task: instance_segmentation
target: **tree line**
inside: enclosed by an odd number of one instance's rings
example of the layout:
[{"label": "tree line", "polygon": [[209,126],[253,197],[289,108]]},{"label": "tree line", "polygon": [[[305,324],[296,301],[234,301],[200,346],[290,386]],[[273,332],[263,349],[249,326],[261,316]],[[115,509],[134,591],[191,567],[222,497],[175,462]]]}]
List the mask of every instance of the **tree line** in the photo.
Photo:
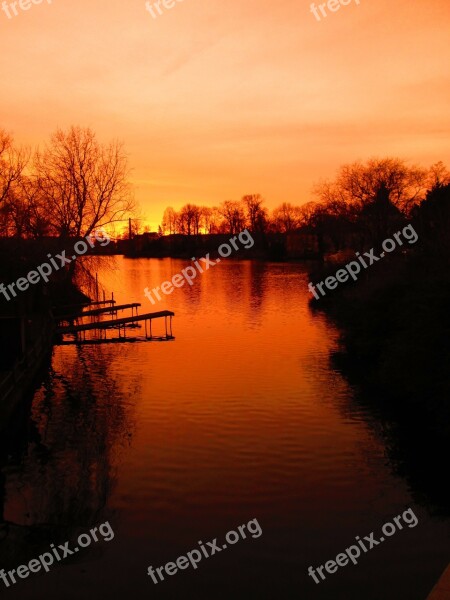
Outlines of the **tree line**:
[{"label": "tree line", "polygon": [[297,206],[287,202],[283,203],[270,212],[264,205],[264,200],[260,194],[245,195],[238,201],[228,200],[216,207],[198,206],[192,203],[186,204],[177,212],[171,206],[165,209],[159,231],[162,235],[173,234],[193,235],[218,233],[235,234],[247,228],[254,233],[288,233],[304,228],[336,236],[341,230],[353,225],[367,229],[373,238],[382,233],[391,217],[397,215],[404,218],[410,218],[415,208],[423,202],[429,192],[438,186],[450,184],[450,174],[443,163],[439,162],[426,169],[416,166],[410,166],[400,158],[372,158],[364,163],[359,161],[342,166],[334,179],[322,181],[312,191],[316,199]]},{"label": "tree line", "polygon": [[128,181],[129,171],[126,157],[122,144],[116,140],[104,145],[98,141],[94,132],[90,128],[72,127],[66,131],[58,129],[43,147],[34,150],[16,145],[11,135],[0,128],[0,237],[39,238],[47,236],[54,236],[63,238],[88,236],[98,228],[111,226],[124,220],[135,208],[132,189]]},{"label": "tree line", "polygon": [[[35,238],[50,236],[65,238],[87,236],[100,227],[111,229],[136,214],[136,210],[125,151],[121,142],[100,143],[92,129],[72,126],[67,130],[58,129],[42,147],[34,150],[16,145],[10,134],[0,128],[0,237]],[[245,195],[239,200],[226,200],[218,206],[209,207],[188,203],[177,212],[171,207],[166,208],[159,230],[160,235],[183,234],[189,236],[218,233],[234,235],[247,228],[254,234],[287,233],[307,228],[322,236],[338,238],[346,235],[353,228],[373,239],[386,232],[386,225],[394,218],[409,219],[431,191],[450,183],[450,174],[441,161],[428,168],[409,165],[401,159],[386,157],[342,165],[334,179],[322,181],[313,190],[313,199],[300,205],[284,202],[272,211],[268,210],[260,193]]]}]

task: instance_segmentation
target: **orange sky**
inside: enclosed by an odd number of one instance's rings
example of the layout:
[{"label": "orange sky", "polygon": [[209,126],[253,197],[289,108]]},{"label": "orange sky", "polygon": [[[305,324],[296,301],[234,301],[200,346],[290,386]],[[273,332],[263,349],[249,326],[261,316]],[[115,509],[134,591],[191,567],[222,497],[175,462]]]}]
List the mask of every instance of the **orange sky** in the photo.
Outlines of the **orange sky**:
[{"label": "orange sky", "polygon": [[426,166],[441,159],[450,166],[449,63],[449,28],[450,4],[447,0],[361,0],[359,7],[354,1],[318,22],[310,12],[310,0],[184,0],[154,20],[145,9],[143,0],[53,0],[50,5],[46,0],[10,19],[0,11],[0,71],[1,75],[0,126],[12,132],[19,143],[36,144],[47,138],[55,128],[76,124],[92,127],[104,141],[116,136],[124,141],[130,156],[136,195],[149,222],[155,229],[167,204],[177,209],[187,202],[212,205],[250,193],[262,193],[270,209],[284,201],[301,204],[311,199],[310,189],[318,179],[332,176],[340,164],[377,155],[397,155]]}]

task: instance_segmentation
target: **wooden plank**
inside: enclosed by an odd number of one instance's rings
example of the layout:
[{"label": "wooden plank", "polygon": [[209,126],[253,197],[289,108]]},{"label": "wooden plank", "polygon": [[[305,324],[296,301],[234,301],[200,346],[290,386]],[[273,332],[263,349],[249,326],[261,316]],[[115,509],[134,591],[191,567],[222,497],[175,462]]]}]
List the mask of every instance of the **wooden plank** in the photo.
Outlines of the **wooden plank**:
[{"label": "wooden plank", "polygon": [[141,306],[141,303],[129,303],[131,304],[126,304],[108,307],[86,311],[81,313],[77,313],[68,315],[58,316],[58,320],[70,320],[87,316],[94,316],[114,311],[123,310],[130,308],[137,308]]},{"label": "wooden plank", "polygon": [[168,311],[158,311],[160,312],[149,313],[137,316],[131,316],[122,318],[85,324],[74,326],[57,327],[56,334],[74,333],[91,330],[105,329],[134,322],[154,319],[172,316],[176,316],[174,312]]},{"label": "wooden plank", "polygon": [[91,302],[90,302],[86,305],[91,306],[96,306],[108,304],[115,304],[116,302],[115,300],[111,299],[110,300]]},{"label": "wooden plank", "polygon": [[83,308],[89,306],[98,306],[108,304],[115,304],[116,302],[115,300],[111,299],[109,300],[92,302],[88,302],[69,305],[66,305],[58,307],[53,307],[56,308],[66,309],[75,308]]},{"label": "wooden plank", "polygon": [[123,343],[140,343],[152,341],[153,342],[163,342],[176,340],[173,335],[168,334],[167,336],[163,335],[162,336],[144,337],[120,337],[108,339],[90,339],[66,340],[56,341],[55,345],[61,346],[72,345],[93,345]]}]

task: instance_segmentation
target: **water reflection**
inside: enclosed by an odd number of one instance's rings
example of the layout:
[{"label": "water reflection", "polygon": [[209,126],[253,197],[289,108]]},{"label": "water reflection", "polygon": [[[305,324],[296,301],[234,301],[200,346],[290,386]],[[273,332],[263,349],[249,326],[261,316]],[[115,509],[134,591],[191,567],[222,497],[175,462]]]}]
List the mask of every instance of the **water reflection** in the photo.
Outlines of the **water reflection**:
[{"label": "water reflection", "polygon": [[[27,531],[44,531],[49,527],[64,530],[57,539],[70,539],[73,527],[87,528],[114,514],[118,545],[109,545],[107,559],[95,563],[90,572],[91,597],[175,598],[318,598],[362,598],[376,600],[386,597],[424,598],[441,569],[448,539],[426,515],[420,514],[420,525],[353,569],[347,569],[321,587],[312,585],[306,567],[334,557],[356,536],[370,531],[409,506],[416,508],[405,480],[393,475],[393,466],[385,458],[392,448],[382,418],[355,394],[355,388],[329,360],[340,334],[327,317],[309,311],[306,267],[294,264],[224,261],[152,307],[143,294],[144,287],[157,287],[189,264],[180,260],[118,260],[115,268],[99,275],[108,297],[113,290],[118,303],[143,302],[142,311],[174,310],[175,343],[167,344],[150,343],[56,348],[49,378],[35,396],[24,448],[3,468],[4,519]],[[177,575],[164,587],[152,588],[146,573],[147,564],[162,565],[191,549],[199,539],[209,540],[256,516],[264,533],[255,543],[239,545],[191,574]],[[59,590],[52,589],[50,577],[44,582],[46,598],[79,598],[78,573],[65,569]],[[407,570],[418,554],[427,557],[413,582],[398,577],[399,569]],[[34,598],[28,579],[18,591],[25,597]],[[17,544],[28,556],[34,553],[23,544]],[[375,582],[373,573],[383,573]]]},{"label": "water reflection", "polygon": [[[442,409],[442,414],[433,412],[429,414],[414,407],[397,407],[381,400],[379,395],[374,396],[373,391],[362,387],[350,402],[346,399],[346,410],[360,415],[363,410],[367,416],[367,424],[378,438],[383,442],[390,467],[396,476],[406,481],[413,497],[418,504],[423,506],[430,514],[448,518],[450,514],[450,490],[446,478],[447,458],[450,454],[450,439],[448,433],[446,409]],[[354,372],[350,378],[356,383]]]},{"label": "water reflection", "polygon": [[[122,448],[129,446],[133,432],[133,406],[126,400],[126,392],[111,368],[111,362],[116,359],[108,347],[59,347],[54,350],[52,369],[35,395],[30,418],[14,444],[9,446],[3,460],[0,483],[0,528],[3,540],[0,546],[1,564],[14,563],[14,557],[32,554],[32,547],[41,548],[44,541],[70,539],[75,532],[98,524],[106,519],[105,511],[116,480],[117,459]],[[139,390],[138,378],[131,378],[127,386]]]}]

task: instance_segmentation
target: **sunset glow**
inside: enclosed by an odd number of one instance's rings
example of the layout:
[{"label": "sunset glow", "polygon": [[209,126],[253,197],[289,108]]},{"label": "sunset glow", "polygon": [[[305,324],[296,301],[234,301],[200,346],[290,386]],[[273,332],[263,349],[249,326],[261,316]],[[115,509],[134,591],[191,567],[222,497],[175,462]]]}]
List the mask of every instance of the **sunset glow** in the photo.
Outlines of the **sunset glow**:
[{"label": "sunset glow", "polygon": [[0,0],[0,382],[0,587],[13,600],[55,600],[183,599],[190,600],[433,600],[450,597],[450,494],[447,478],[450,449],[450,319],[450,99],[449,0],[27,0]]},{"label": "sunset glow", "polygon": [[155,230],[167,205],[178,209],[187,202],[211,205],[249,193],[261,193],[270,209],[284,201],[301,204],[311,199],[311,186],[321,178],[332,177],[341,163],[378,155],[395,155],[426,167],[439,160],[449,163],[449,132],[448,24],[450,6],[446,0],[432,0],[418,4],[410,1],[362,0],[360,5],[352,3],[318,22],[310,12],[310,2],[301,0],[222,2],[215,0],[185,0],[153,20],[143,2],[55,2],[37,4],[9,19],[4,11],[0,12],[0,63],[3,76],[0,110],[2,124],[20,144],[41,145],[58,126],[64,128],[74,124],[92,127],[103,142],[115,137],[125,141],[137,197],[147,222]]}]

